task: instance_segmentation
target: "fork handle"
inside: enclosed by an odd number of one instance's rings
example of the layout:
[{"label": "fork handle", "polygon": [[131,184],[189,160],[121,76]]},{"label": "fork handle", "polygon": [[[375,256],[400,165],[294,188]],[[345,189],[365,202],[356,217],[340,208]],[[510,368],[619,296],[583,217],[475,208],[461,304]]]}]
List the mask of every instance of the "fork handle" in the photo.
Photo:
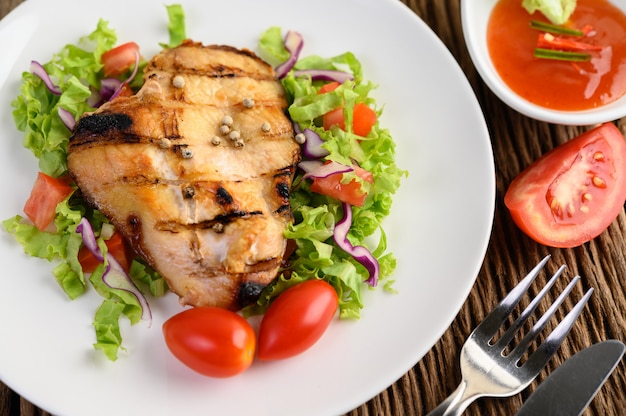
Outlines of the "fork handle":
[{"label": "fork handle", "polygon": [[469,393],[467,389],[467,384],[464,380],[449,396],[426,416],[460,416],[469,405],[480,396]]}]

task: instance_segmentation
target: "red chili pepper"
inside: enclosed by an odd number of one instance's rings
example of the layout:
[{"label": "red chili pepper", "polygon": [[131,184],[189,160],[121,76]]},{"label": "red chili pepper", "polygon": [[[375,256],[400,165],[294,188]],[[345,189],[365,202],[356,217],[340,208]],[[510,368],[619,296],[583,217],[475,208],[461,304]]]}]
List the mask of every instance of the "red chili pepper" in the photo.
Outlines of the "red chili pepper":
[{"label": "red chili pepper", "polygon": [[602,46],[590,44],[585,42],[576,41],[571,39],[558,36],[548,33],[542,33],[538,35],[537,48],[562,50],[567,51],[599,51],[603,49]]}]

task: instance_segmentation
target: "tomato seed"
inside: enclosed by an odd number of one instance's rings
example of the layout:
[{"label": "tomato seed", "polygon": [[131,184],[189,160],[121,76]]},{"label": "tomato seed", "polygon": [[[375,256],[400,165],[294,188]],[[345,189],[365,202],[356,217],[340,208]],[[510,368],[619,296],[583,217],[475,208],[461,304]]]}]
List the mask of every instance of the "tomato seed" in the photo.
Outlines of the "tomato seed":
[{"label": "tomato seed", "polygon": [[606,188],[606,182],[601,178],[597,176],[594,176],[592,180],[592,183],[597,187],[602,188]]}]

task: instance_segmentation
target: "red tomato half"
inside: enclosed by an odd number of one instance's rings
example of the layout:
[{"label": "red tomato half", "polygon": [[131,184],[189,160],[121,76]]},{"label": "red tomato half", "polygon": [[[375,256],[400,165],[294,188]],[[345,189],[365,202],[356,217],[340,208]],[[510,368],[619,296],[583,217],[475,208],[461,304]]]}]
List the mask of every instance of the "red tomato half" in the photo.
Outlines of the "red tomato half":
[{"label": "red tomato half", "polygon": [[254,358],[256,338],[253,328],[246,320],[235,312],[213,307],[195,307],[174,315],[163,324],[163,331],[166,344],[175,357],[194,371],[207,376],[224,378],[236,375],[246,370],[251,364]]},{"label": "red tomato half", "polygon": [[[361,188],[361,184],[355,180],[345,184],[341,182],[343,173],[339,173],[320,178],[314,178],[311,187],[311,191],[328,196],[355,206],[363,206],[367,194]],[[373,173],[354,165],[356,175],[368,182],[373,183]]]},{"label": "red tomato half", "polygon": [[[109,254],[113,256],[120,264],[125,271],[128,272],[133,258],[131,251],[127,246],[123,238],[119,232],[115,232],[111,237],[111,238],[105,241]],[[84,246],[79,250],[78,259],[82,267],[84,273],[92,273],[100,263],[100,261],[94,257],[90,250]]]},{"label": "red tomato half", "polygon": [[102,63],[104,66],[104,73],[105,77],[121,75],[125,71],[129,69],[135,64],[137,55],[139,52],[139,46],[134,42],[129,42],[118,46],[104,53],[101,58]]},{"label": "red tomato half", "polygon": [[334,288],[326,282],[321,280],[308,280],[286,290],[271,304],[261,322],[259,330],[258,347],[258,358],[262,360],[271,360],[288,358],[304,352],[319,340],[328,328],[334,316],[338,306],[338,297]]},{"label": "red tomato half", "polygon": [[607,228],[623,208],[626,197],[626,141],[617,127],[609,122],[586,132],[549,152],[526,168],[510,185],[504,197],[504,201],[515,223],[528,235],[536,241],[547,246],[560,247],[573,247],[578,246],[596,237]]},{"label": "red tomato half", "polygon": [[73,192],[73,188],[64,180],[60,178],[54,178],[39,171],[29,198],[26,202],[23,210],[26,215],[40,231],[44,231],[54,220],[56,213],[56,206],[66,198]]}]

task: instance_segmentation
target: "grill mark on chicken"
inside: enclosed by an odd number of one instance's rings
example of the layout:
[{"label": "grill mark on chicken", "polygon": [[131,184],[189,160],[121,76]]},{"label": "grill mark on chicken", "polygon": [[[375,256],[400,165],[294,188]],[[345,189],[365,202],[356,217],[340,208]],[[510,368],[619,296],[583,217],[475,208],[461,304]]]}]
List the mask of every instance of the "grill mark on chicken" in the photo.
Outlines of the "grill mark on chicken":
[{"label": "grill mark on chicken", "polygon": [[253,303],[258,299],[261,293],[265,286],[264,286],[253,281],[248,282],[241,283],[237,296],[237,300],[239,304],[246,305]]},{"label": "grill mark on chicken", "polygon": [[210,220],[207,220],[196,223],[190,223],[184,224],[179,222],[171,221],[157,222],[154,227],[157,231],[165,231],[173,233],[179,233],[188,230],[202,230],[213,229],[217,223],[224,225],[230,224],[238,219],[246,219],[256,215],[263,216],[263,211],[232,211],[225,214],[221,214]]},{"label": "grill mark on chicken", "polygon": [[[180,47],[167,50],[156,56],[147,64],[144,74],[144,87],[133,97],[119,97],[79,120],[69,143],[68,167],[86,199],[105,214],[130,243],[139,256],[164,276],[172,291],[179,295],[181,303],[196,306],[216,306],[236,310],[254,301],[264,287],[274,279],[281,264],[286,244],[283,232],[292,217],[289,201],[289,192],[296,164],[300,159],[299,146],[294,142],[292,125],[286,114],[287,107],[284,90],[275,77],[273,69],[249,51],[225,46],[206,46],[186,40]],[[238,147],[220,133],[221,119],[230,116],[245,145]],[[213,144],[211,139],[220,134],[221,143]],[[253,107],[243,105],[246,100],[255,102]],[[269,131],[260,127],[267,122],[271,125]]]},{"label": "grill mark on chicken", "polygon": [[229,194],[227,190],[220,186],[217,190],[216,193],[216,199],[218,204],[223,205],[229,205],[233,203],[233,197]]}]

